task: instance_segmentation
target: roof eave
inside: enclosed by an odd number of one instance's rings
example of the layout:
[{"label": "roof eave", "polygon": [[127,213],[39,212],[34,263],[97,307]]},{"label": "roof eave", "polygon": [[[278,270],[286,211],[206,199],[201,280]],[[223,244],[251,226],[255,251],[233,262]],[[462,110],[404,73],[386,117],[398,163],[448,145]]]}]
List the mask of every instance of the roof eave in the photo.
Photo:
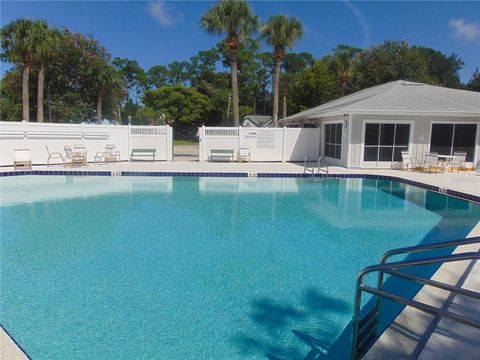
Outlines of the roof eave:
[{"label": "roof eave", "polygon": [[311,120],[332,117],[348,115],[395,115],[418,116],[426,116],[449,117],[455,116],[458,117],[480,117],[480,112],[456,111],[425,111],[403,110],[358,110],[350,109],[348,110],[322,113],[320,114],[313,114],[301,117],[291,118],[286,118],[279,121],[282,124],[291,124],[300,123]]},{"label": "roof eave", "polygon": [[467,111],[433,111],[403,110],[358,110],[352,109],[347,112],[353,115],[396,115],[419,116],[426,116],[449,117],[455,116],[460,117],[480,117],[480,111],[473,111],[475,112]]}]

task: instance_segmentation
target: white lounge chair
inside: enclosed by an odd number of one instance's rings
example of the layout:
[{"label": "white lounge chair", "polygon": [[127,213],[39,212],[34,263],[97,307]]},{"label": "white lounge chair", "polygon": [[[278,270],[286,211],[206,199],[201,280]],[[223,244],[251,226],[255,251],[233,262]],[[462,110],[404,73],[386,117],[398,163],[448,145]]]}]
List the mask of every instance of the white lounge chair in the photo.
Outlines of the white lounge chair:
[{"label": "white lounge chair", "polygon": [[78,153],[82,155],[86,158],[87,156],[87,150],[85,146],[86,145],[81,144],[77,144],[73,146],[73,151],[74,153]]},{"label": "white lounge chair", "polygon": [[16,170],[19,166],[30,169],[32,168],[32,163],[30,155],[30,150],[28,149],[14,149],[14,162],[13,160],[14,166],[14,170]]},{"label": "white lounge chair", "polygon": [[66,154],[65,161],[65,167],[66,165],[75,166],[85,166],[87,165],[86,156],[81,152],[73,152],[70,146],[65,146],[64,149]]},{"label": "white lounge chair", "polygon": [[116,151],[115,145],[111,144],[107,144],[105,147],[105,151],[100,151],[95,154],[94,158],[94,162],[97,163],[105,162],[106,163],[110,163],[115,162],[120,160],[120,153],[117,149]]},{"label": "white lounge chair", "polygon": [[436,173],[440,170],[443,172],[445,170],[445,166],[443,162],[439,160],[438,153],[434,152],[430,152],[425,155],[425,160],[423,166],[423,171],[428,170],[429,174],[432,170]]},{"label": "white lounge chair", "polygon": [[448,167],[452,173],[454,168],[456,168],[458,173],[462,168],[465,173],[466,167],[466,159],[467,153],[463,151],[455,151],[453,157],[450,162],[447,163]]},{"label": "white lounge chair", "polygon": [[48,154],[47,162],[47,166],[51,165],[50,164],[50,160],[58,159],[62,161],[62,164],[66,163],[64,158],[60,152],[50,152],[48,146],[45,146],[46,149]]},{"label": "white lounge chair", "polygon": [[251,161],[251,157],[249,148],[239,148],[238,153],[238,162],[246,161],[250,162]]},{"label": "white lounge chair", "polygon": [[404,150],[401,151],[402,161],[402,168],[407,170],[408,171],[410,169],[414,170],[419,167],[421,167],[421,164],[418,163],[413,160],[408,151]]},{"label": "white lounge chair", "polygon": [[113,144],[106,144],[105,148],[105,152],[108,156],[109,157],[113,159],[113,161],[120,161],[120,154],[119,150],[117,150],[115,145]]}]

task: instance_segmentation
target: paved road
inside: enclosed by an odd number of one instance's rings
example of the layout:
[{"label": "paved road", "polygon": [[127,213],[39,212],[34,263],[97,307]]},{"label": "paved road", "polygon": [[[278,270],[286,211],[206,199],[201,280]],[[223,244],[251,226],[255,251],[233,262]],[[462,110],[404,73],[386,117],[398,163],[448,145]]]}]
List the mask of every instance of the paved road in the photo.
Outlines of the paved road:
[{"label": "paved road", "polygon": [[198,161],[198,157],[199,147],[198,145],[174,145],[174,161]]}]

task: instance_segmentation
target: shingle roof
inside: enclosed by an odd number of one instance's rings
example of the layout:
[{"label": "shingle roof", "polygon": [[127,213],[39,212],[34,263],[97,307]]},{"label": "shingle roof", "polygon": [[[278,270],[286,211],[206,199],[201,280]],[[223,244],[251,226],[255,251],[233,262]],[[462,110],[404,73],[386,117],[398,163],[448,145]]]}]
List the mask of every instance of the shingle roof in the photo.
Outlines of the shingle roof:
[{"label": "shingle roof", "polygon": [[448,88],[406,81],[402,80],[398,80],[369,88],[296,114],[289,116],[279,121],[286,122],[294,120],[317,118],[342,113],[374,113],[380,111],[384,111],[417,113],[471,113],[480,114],[480,92],[475,92]]},{"label": "shingle roof", "polygon": [[247,115],[246,117],[245,115],[244,121],[248,119],[255,124],[256,124],[257,127],[262,127],[268,125],[268,123],[272,120],[271,116],[265,115]]}]

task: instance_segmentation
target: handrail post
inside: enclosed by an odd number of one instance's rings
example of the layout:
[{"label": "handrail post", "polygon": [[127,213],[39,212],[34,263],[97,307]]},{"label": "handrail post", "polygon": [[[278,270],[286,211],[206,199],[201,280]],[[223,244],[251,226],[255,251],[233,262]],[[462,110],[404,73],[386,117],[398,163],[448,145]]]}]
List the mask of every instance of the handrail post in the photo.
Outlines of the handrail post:
[{"label": "handrail post", "polygon": [[311,163],[310,159],[308,155],[306,155],[304,159],[304,175],[306,172],[307,166],[307,162],[310,166]]},{"label": "handrail post", "polygon": [[360,315],[361,295],[361,290],[360,286],[362,282],[363,277],[359,276],[357,280],[355,295],[354,302],[354,315],[352,321],[352,333],[351,356],[351,360],[356,360],[357,356],[357,351]]}]

